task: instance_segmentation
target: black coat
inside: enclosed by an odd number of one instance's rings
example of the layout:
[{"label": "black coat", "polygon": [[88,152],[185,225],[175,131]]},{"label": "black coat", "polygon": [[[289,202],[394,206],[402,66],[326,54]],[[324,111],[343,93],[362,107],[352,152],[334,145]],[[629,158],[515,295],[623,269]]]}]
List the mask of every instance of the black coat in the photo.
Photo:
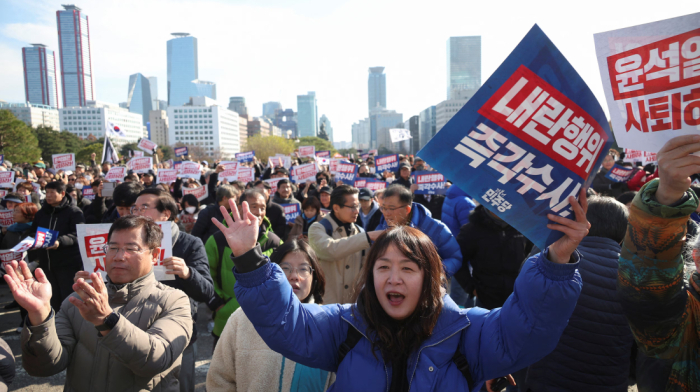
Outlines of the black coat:
[{"label": "black coat", "polygon": [[413,178],[409,176],[408,180],[404,180],[403,178],[399,176],[398,178],[391,183],[391,185],[395,184],[399,184],[409,189],[413,183]]},{"label": "black coat", "polygon": [[76,225],[85,223],[83,212],[76,206],[72,205],[72,198],[66,195],[60,204],[55,208],[45,203],[35,216],[32,226],[31,231],[32,236],[36,234],[36,230],[40,227],[58,231],[59,235],[58,239],[59,245],[58,249],[50,250],[42,249],[37,251],[39,258],[39,263],[41,268],[51,270],[66,268],[81,270],[83,266],[77,239]]},{"label": "black coat", "polygon": [[[457,238],[463,257],[462,267],[454,276],[469,295],[476,289],[478,297],[483,307],[490,309],[501,307],[513,291],[514,284],[519,272],[521,264],[532,248],[533,244],[513,227],[504,223],[499,224],[489,215],[484,207],[480,205],[469,215],[469,222],[462,227]],[[473,267],[473,273],[469,273],[468,262]]]},{"label": "black coat", "polygon": [[442,207],[445,200],[445,195],[430,195],[430,201],[425,197],[429,195],[416,194],[413,198],[414,202],[421,204],[429,210],[433,218],[438,220],[442,220]]},{"label": "black coat", "polygon": [[266,216],[271,224],[271,228],[278,238],[286,238],[285,236],[287,229],[287,224],[283,207],[278,204],[270,200],[266,207]]},{"label": "black coat", "polygon": [[197,220],[190,234],[200,239],[202,243],[206,243],[206,242],[210,236],[219,231],[219,230],[210,219],[214,218],[223,223],[224,218],[220,211],[220,207],[217,203],[207,206],[199,212]]},{"label": "black coat", "polygon": [[591,186],[597,193],[603,196],[609,196],[615,198],[625,192],[630,191],[626,183],[627,182],[615,182],[605,177],[609,171],[601,167],[600,171],[596,174],[592,183]]}]

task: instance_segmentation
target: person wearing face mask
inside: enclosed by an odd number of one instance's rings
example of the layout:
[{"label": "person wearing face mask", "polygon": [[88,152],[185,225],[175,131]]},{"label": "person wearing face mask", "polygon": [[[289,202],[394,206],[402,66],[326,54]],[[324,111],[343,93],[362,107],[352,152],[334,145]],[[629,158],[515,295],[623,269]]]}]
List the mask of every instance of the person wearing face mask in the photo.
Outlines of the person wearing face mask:
[{"label": "person wearing face mask", "polygon": [[573,196],[568,199],[575,213],[575,220],[549,215],[553,223],[547,227],[567,233],[542,252],[530,258],[523,268],[516,285],[516,292],[500,309],[492,311],[477,308],[459,309],[445,293],[446,276],[437,250],[428,236],[413,227],[401,226],[388,230],[376,239],[363,266],[353,303],[342,305],[301,304],[281,269],[263,256],[256,244],[257,219],[244,204],[242,217],[235,211],[232,218],[226,216],[226,225],[216,222],[234,253],[235,295],[247,316],[264,341],[271,349],[300,364],[336,373],[336,382],[330,387],[329,392],[350,391],[476,391],[488,380],[502,376],[535,362],[554,348],[573,311],[583,284],[577,270],[580,258],[575,249],[591,227],[584,216],[587,206],[584,192],[579,204]]},{"label": "person wearing face mask", "polygon": [[321,204],[315,197],[307,197],[302,204],[302,212],[296,219],[288,237],[288,240],[300,238],[308,240],[308,232],[311,225],[324,217],[320,210]]},{"label": "person wearing face mask", "polygon": [[[326,390],[334,380],[330,372],[305,366],[294,362],[271,350],[256,331],[243,310],[239,307],[227,321],[213,355],[207,377],[206,387],[208,392],[229,391],[292,391],[321,392]],[[295,238],[277,248],[270,257],[270,261],[280,266],[295,295],[302,303],[317,304],[323,303],[323,296],[325,289],[325,278],[319,266],[315,253],[305,241]]]},{"label": "person wearing face mask", "polygon": [[185,230],[188,234],[191,233],[192,229],[197,221],[200,208],[199,202],[195,196],[191,194],[183,196],[181,203],[183,209],[179,216],[179,222],[184,226]]}]

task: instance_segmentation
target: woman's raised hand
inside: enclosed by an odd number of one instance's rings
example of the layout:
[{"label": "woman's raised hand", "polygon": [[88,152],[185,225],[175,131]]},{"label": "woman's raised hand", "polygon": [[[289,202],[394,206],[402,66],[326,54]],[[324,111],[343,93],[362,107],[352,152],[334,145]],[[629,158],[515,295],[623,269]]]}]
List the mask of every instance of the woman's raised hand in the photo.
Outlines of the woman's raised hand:
[{"label": "woman's raised hand", "polygon": [[581,189],[578,202],[573,196],[569,196],[569,201],[575,216],[574,220],[553,214],[548,214],[548,218],[555,223],[551,223],[546,226],[550,229],[559,231],[566,234],[549,246],[549,251],[548,256],[549,260],[556,263],[565,264],[569,262],[571,256],[582,240],[588,233],[591,226],[586,217],[587,210],[588,206],[585,189]]},{"label": "woman's raised hand", "polygon": [[224,235],[231,250],[234,256],[238,256],[242,255],[255,247],[257,241],[259,224],[258,218],[250,212],[248,203],[244,201],[241,206],[242,212],[242,216],[240,214],[233,198],[228,200],[231,210],[231,215],[223,205],[220,209],[227,225],[226,226],[213,217],[212,221]]}]

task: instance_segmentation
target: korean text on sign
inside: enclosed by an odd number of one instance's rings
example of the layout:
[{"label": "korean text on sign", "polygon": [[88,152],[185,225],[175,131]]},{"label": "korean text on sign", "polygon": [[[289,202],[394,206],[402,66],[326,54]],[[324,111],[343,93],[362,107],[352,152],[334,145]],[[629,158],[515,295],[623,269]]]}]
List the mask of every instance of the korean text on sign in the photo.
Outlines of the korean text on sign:
[{"label": "korean text on sign", "polygon": [[121,166],[116,166],[118,167],[112,167],[108,172],[105,177],[105,180],[109,182],[121,182],[123,181],[125,176],[126,176],[126,168]]},{"label": "korean text on sign", "polygon": [[354,184],[358,167],[354,164],[350,163],[340,163],[337,167],[337,171],[335,177],[335,181],[343,181],[343,183]]},{"label": "korean text on sign", "polygon": [[188,155],[188,148],[186,147],[178,147],[174,148],[175,157],[180,157]]},{"label": "korean text on sign", "polygon": [[127,163],[127,167],[135,173],[146,173],[152,170],[152,157],[140,157],[138,158],[133,158]]},{"label": "korean text on sign", "polygon": [[301,183],[307,181],[305,180],[314,179],[317,172],[317,168],[315,163],[307,164],[296,166],[292,169],[292,180],[296,183]]},{"label": "korean text on sign", "polygon": [[177,170],[175,169],[159,169],[157,175],[157,183],[159,184],[163,183],[165,184],[169,184],[175,182],[177,179]]},{"label": "korean text on sign", "polygon": [[68,154],[56,154],[52,155],[53,167],[55,170],[74,171],[75,169],[75,154],[72,153]]},{"label": "korean text on sign", "polygon": [[297,202],[292,204],[282,204],[280,205],[284,208],[285,216],[287,223],[294,223],[295,219],[300,215],[300,206]]},{"label": "korean text on sign", "polygon": [[625,182],[629,180],[632,174],[633,170],[632,168],[625,167],[615,164],[608,172],[605,177],[615,182]]},{"label": "korean text on sign", "polygon": [[250,162],[254,161],[255,153],[255,151],[249,151],[247,152],[235,153],[235,157],[238,162]]},{"label": "korean text on sign", "polygon": [[413,193],[418,194],[428,194],[432,195],[439,194],[445,194],[446,190],[445,185],[445,179],[443,175],[436,172],[424,171],[420,171],[413,174],[414,182],[419,188]]},{"label": "korean text on sign", "polygon": [[299,149],[299,153],[300,157],[310,157],[314,158],[315,156],[315,146],[300,146]]},{"label": "korean text on sign", "polygon": [[398,154],[394,154],[390,155],[380,156],[375,158],[375,165],[377,173],[382,173],[385,171],[398,171],[399,163]]},{"label": "korean text on sign", "polygon": [[139,142],[137,146],[137,147],[145,152],[152,154],[155,150],[157,148],[157,144],[148,139],[144,138],[142,138]]},{"label": "korean text on sign", "polygon": [[15,171],[0,171],[0,187],[8,188],[12,188],[13,186],[14,179],[15,175]]}]

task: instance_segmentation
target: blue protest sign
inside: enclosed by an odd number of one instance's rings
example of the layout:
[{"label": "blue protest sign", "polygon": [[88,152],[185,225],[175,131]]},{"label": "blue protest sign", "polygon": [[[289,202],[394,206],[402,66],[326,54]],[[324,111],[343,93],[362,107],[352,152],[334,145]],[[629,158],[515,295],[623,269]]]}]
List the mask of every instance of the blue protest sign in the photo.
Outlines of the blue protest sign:
[{"label": "blue protest sign", "polygon": [[629,180],[632,175],[633,168],[629,167],[625,167],[617,164],[615,164],[608,172],[605,177],[615,182],[625,182]]},{"label": "blue protest sign", "polygon": [[329,158],[331,157],[330,150],[326,150],[322,151],[317,151],[315,152],[315,156],[318,158]]},{"label": "blue protest sign", "polygon": [[413,182],[420,187],[413,193],[415,194],[442,195],[446,194],[445,179],[443,175],[437,172],[429,171],[419,171],[412,174]]},{"label": "blue protest sign", "polygon": [[292,204],[282,204],[280,205],[284,208],[285,216],[287,223],[294,223],[295,219],[300,215],[300,206],[297,202]]},{"label": "blue protest sign", "polygon": [[174,151],[176,157],[180,157],[188,155],[188,148],[186,147],[176,147],[175,146]]},{"label": "blue protest sign", "polygon": [[371,156],[368,154],[361,154],[360,156],[361,160],[365,161]]},{"label": "blue protest sign", "polygon": [[53,246],[58,239],[59,233],[56,231],[45,228],[39,227],[36,232],[35,241],[33,248],[35,249],[42,248],[47,248]]},{"label": "blue protest sign", "polygon": [[3,164],[4,162],[4,154],[0,154],[0,164]]},{"label": "blue protest sign", "polygon": [[236,153],[235,156],[236,160],[240,163],[246,162],[250,162],[254,161],[255,151],[249,151],[247,152]]},{"label": "blue protest sign", "polygon": [[342,163],[338,163],[335,176],[335,181],[341,181],[346,184],[354,184],[358,169],[358,166],[352,163],[346,163],[340,162]]},{"label": "blue protest sign", "polygon": [[588,187],[612,142],[611,132],[604,112],[587,85],[539,27],[535,25],[507,58],[469,101],[428,143],[418,154],[427,162],[487,208],[522,233],[542,250],[563,235],[547,228],[549,213],[574,219],[568,200],[569,195],[577,196],[582,187]]},{"label": "blue protest sign", "polygon": [[388,171],[397,172],[399,168],[399,158],[398,154],[379,156],[375,158],[375,165],[377,173],[383,173],[384,171]]}]

